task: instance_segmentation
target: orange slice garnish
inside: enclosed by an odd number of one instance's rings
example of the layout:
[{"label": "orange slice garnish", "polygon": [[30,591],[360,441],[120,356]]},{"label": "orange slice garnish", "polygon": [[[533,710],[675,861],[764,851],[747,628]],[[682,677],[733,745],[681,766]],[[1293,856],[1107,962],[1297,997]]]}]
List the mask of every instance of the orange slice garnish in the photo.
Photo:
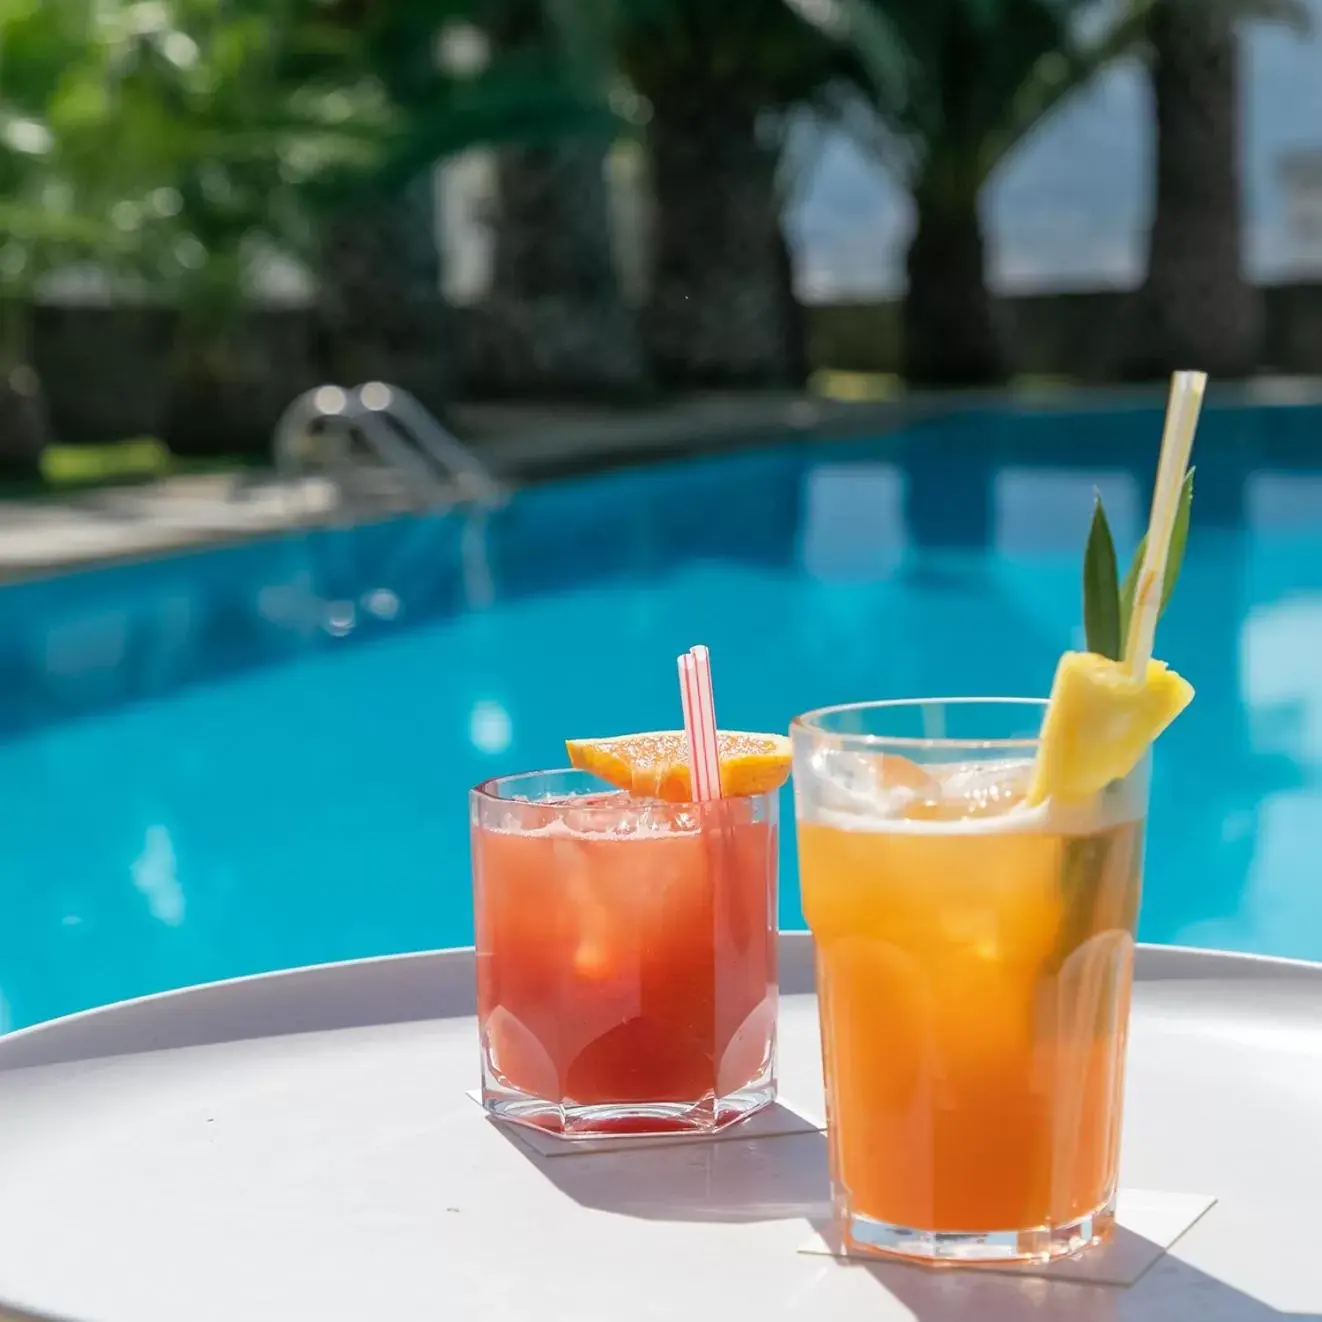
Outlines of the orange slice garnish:
[{"label": "orange slice garnish", "polygon": [[[665,731],[592,739],[565,741],[571,764],[633,794],[681,802],[692,800],[687,737],[683,731]],[[722,794],[727,797],[762,794],[777,789],[787,781],[791,767],[791,747],[787,737],[771,734],[719,731],[718,742]]]}]

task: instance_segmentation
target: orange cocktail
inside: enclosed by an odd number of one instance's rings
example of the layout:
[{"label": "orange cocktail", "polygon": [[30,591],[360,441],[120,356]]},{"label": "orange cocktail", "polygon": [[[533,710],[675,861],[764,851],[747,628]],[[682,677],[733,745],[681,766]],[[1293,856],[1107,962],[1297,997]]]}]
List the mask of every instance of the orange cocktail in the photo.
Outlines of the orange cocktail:
[{"label": "orange cocktail", "polygon": [[881,703],[812,714],[794,725],[795,774],[802,905],[816,942],[833,1188],[838,1223],[850,1248],[959,1260],[1053,1256],[1089,1242],[1109,1225],[1115,1199],[1128,1009],[1141,878],[1146,765],[1092,803],[1064,811],[1024,803],[1043,703]]},{"label": "orange cocktail", "polygon": [[484,1102],[491,1113],[572,1136],[716,1128],[771,1102],[775,1091],[777,810],[776,791],[703,803],[672,803],[603,789],[601,781],[580,771],[538,773],[489,782],[474,791],[472,805],[475,920]]}]

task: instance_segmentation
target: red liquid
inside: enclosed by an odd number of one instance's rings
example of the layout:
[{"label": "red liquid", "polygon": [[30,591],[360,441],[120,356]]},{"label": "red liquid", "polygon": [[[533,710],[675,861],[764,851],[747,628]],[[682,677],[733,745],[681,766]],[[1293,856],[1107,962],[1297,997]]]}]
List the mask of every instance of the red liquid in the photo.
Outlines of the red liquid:
[{"label": "red liquid", "polygon": [[631,1103],[691,1103],[732,1094],[764,1074],[773,1050],[776,1010],[775,888],[777,843],[775,821],[755,820],[751,801],[733,800],[697,807],[653,809],[671,828],[626,834],[609,829],[618,809],[579,816],[580,830],[570,830],[556,806],[519,805],[524,830],[474,825],[473,844],[479,1018],[488,1073],[503,1087],[569,1107]]}]

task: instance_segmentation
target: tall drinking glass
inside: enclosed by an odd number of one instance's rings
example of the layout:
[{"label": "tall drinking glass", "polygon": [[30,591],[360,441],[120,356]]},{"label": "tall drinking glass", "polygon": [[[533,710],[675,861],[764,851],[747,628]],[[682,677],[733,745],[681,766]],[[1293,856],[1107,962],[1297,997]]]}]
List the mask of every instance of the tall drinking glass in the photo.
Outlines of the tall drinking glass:
[{"label": "tall drinking glass", "polygon": [[545,771],[487,781],[470,794],[483,1103],[491,1114],[572,1137],[718,1129],[774,1101],[777,1000],[776,932],[778,793],[683,804],[633,798],[580,771]]},{"label": "tall drinking glass", "polygon": [[796,719],[792,736],[803,910],[815,938],[834,1213],[846,1249],[935,1261],[1046,1259],[1077,1251],[1110,1229],[1115,1204],[1125,1056],[1147,800],[1147,763],[1087,804],[1028,808],[1023,801],[1046,703],[1038,701],[973,699],[877,703],[820,710]]}]

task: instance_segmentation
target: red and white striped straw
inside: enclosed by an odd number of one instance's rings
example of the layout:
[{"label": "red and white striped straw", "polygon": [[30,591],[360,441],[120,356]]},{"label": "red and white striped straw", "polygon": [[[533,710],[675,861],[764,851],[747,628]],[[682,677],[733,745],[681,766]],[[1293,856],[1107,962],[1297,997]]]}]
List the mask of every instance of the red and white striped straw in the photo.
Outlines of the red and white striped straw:
[{"label": "red and white striped straw", "polygon": [[684,653],[677,658],[680,691],[688,749],[691,784],[691,796],[696,802],[705,799],[703,780],[705,765],[699,753],[699,739],[696,715],[697,706],[696,695],[696,675],[692,654]]},{"label": "red and white striped straw", "polygon": [[706,781],[712,798],[722,798],[718,742],[718,731],[714,703],[714,695],[709,650],[704,646],[699,645],[691,649],[698,681],[699,711],[703,750],[706,760]]},{"label": "red and white striped straw", "polygon": [[695,801],[705,801],[721,797],[719,755],[709,652],[706,647],[698,646],[678,658],[678,669],[687,740],[693,797]]},{"label": "red and white striped straw", "polygon": [[686,652],[680,659],[680,701],[683,706],[683,731],[689,741],[689,776],[690,792],[695,801],[700,802],[706,798],[706,762],[702,757],[698,742],[698,678],[697,667],[693,663],[693,654]]}]

